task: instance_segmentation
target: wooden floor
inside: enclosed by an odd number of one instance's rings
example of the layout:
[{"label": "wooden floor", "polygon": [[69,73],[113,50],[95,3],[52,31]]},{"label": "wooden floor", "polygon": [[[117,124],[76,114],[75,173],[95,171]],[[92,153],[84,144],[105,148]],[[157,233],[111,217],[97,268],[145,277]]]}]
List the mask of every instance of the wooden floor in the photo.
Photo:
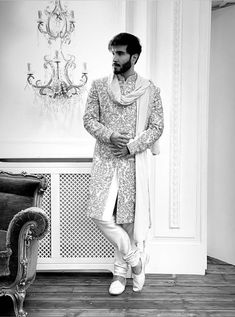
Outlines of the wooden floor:
[{"label": "wooden floor", "polygon": [[[129,280],[125,293],[119,296],[109,296],[108,289],[112,276],[108,273],[42,273],[38,273],[34,284],[29,288],[25,302],[25,308],[28,313],[28,317],[98,317],[137,317],[149,316],[152,317],[196,317],[200,316],[205,317],[209,316],[218,317],[235,317],[235,266],[229,265],[214,259],[208,258],[208,268],[206,276],[184,275],[147,275],[146,284],[142,293],[138,294],[132,291],[131,280]],[[0,316],[14,316],[13,306],[9,297],[0,297]]]}]

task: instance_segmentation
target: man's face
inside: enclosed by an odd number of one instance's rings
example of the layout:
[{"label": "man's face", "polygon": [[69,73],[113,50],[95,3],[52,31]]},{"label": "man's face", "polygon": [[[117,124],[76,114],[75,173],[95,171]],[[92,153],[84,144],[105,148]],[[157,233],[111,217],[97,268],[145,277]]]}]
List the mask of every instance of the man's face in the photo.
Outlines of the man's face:
[{"label": "man's face", "polygon": [[112,63],[114,74],[122,74],[129,70],[130,69],[132,65],[131,58],[130,54],[126,51],[127,46],[125,45],[121,46],[113,46],[111,49],[112,55],[113,53],[113,63]]}]

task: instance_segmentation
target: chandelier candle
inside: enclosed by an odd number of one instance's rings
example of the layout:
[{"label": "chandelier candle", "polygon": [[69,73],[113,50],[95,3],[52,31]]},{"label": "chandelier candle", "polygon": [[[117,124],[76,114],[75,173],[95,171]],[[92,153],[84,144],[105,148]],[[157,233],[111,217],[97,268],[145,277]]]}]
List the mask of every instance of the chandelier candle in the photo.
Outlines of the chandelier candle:
[{"label": "chandelier candle", "polygon": [[83,73],[86,74],[87,72],[87,63],[85,61],[83,64]]},{"label": "chandelier candle", "polygon": [[27,63],[27,66],[28,74],[32,73],[31,72],[31,64],[29,63]]},{"label": "chandelier candle", "polygon": [[42,18],[42,11],[39,10],[38,13],[38,19],[41,20]]}]

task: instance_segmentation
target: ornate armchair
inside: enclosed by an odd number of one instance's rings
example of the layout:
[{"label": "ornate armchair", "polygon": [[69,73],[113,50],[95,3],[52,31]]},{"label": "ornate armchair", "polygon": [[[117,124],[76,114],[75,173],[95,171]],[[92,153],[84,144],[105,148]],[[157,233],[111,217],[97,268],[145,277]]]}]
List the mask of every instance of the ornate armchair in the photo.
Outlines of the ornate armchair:
[{"label": "ornate armchair", "polygon": [[26,294],[26,290],[35,279],[36,271],[38,248],[39,240],[43,238],[47,232],[48,226],[48,220],[46,215],[40,207],[43,194],[47,187],[47,181],[43,176],[29,175],[24,173],[20,174],[14,174],[0,171],[0,296],[10,296],[13,301],[15,313],[16,317],[24,317],[28,315],[23,308],[24,301]]}]

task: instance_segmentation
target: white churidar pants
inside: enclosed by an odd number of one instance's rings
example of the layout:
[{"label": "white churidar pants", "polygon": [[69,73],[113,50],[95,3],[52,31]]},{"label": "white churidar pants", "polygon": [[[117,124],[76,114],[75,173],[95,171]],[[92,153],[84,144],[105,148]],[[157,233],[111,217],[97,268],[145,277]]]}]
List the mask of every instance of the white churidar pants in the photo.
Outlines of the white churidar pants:
[{"label": "white churidar pants", "polygon": [[114,271],[114,275],[126,277],[128,270],[128,265],[132,266],[132,267],[137,265],[139,261],[140,254],[139,250],[136,245],[133,238],[133,234],[134,224],[132,223],[120,224],[116,224],[114,218],[113,213],[118,193],[118,183],[117,170],[115,170],[114,176],[112,180],[108,197],[104,211],[102,219],[97,219],[93,218],[93,220],[97,226],[103,234],[110,242],[115,248]]}]

